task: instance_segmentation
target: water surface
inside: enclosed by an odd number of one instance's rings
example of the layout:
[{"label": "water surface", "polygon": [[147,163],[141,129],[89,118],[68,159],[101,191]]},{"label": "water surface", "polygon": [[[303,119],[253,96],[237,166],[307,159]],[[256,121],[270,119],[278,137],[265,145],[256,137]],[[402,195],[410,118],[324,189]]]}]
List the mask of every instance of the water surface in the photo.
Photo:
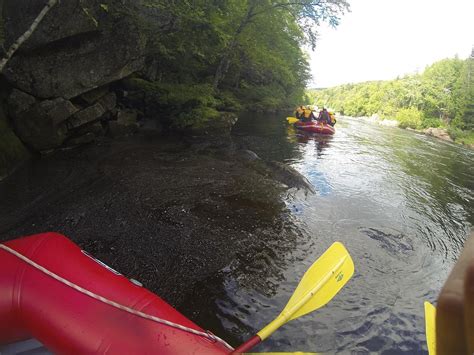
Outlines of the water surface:
[{"label": "water surface", "polygon": [[258,347],[257,351],[309,351],[413,354],[426,352],[423,307],[424,300],[434,302],[441,287],[462,246],[470,227],[474,222],[474,154],[471,150],[417,133],[396,128],[383,127],[347,118],[339,119],[334,137],[325,137],[303,134],[286,125],[283,115],[263,115],[244,114],[233,131],[234,138],[245,147],[254,151],[265,159],[286,162],[307,177],[317,190],[316,195],[306,195],[302,192],[288,193],[282,196],[288,211],[289,240],[284,232],[265,245],[255,260],[237,260],[221,273],[222,289],[208,305],[212,310],[201,315],[203,321],[211,319],[212,311],[216,313],[223,335],[244,339],[259,330],[276,316],[286,303],[304,272],[319,255],[335,241],[344,243],[354,260],[356,271],[354,277],[326,307],[286,325]]}]

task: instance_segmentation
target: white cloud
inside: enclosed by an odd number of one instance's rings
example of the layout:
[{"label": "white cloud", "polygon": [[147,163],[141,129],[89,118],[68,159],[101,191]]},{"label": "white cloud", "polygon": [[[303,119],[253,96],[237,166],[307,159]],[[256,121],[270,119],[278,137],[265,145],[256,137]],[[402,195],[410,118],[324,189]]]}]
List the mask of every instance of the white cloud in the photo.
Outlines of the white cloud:
[{"label": "white cloud", "polygon": [[437,0],[350,0],[352,11],[343,16],[340,26],[335,29],[322,27],[320,31],[320,38],[315,52],[311,54],[311,66],[313,74],[313,86],[326,87],[349,82],[357,82],[371,80],[387,80],[423,69],[438,60],[456,56],[467,59],[474,44],[474,0],[452,0],[448,2]]}]

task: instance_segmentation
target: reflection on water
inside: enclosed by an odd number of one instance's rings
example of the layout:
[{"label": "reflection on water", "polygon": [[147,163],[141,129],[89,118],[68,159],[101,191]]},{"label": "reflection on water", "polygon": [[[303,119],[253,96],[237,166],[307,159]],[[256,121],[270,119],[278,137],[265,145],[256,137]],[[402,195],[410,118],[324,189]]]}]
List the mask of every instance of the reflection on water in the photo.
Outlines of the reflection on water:
[{"label": "reflection on water", "polygon": [[470,227],[474,222],[474,152],[464,148],[409,131],[372,125],[351,119],[339,119],[334,137],[324,137],[306,134],[287,125],[283,114],[263,117],[245,114],[235,127],[234,137],[244,147],[254,151],[266,160],[276,160],[288,163],[309,179],[317,191],[315,195],[291,194],[283,195],[293,230],[262,241],[262,250],[248,259],[243,255],[221,275],[223,288],[213,306],[222,327],[222,334],[237,343],[260,329],[283,308],[307,267],[334,241],[342,241],[353,257],[356,269],[355,276],[328,306],[286,325],[255,350],[262,351],[304,351],[402,353],[425,353],[423,300],[434,301],[446,276],[458,254]]}]

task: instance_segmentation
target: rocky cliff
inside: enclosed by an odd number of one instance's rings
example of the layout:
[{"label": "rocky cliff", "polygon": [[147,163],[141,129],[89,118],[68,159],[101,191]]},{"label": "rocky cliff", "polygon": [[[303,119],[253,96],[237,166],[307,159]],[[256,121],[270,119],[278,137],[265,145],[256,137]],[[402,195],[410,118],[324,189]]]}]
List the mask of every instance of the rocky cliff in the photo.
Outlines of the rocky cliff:
[{"label": "rocky cliff", "polygon": [[[5,80],[2,86],[3,102],[10,128],[29,149],[39,152],[55,148],[69,142],[73,143],[93,139],[95,135],[103,135],[109,128],[109,122],[113,121],[113,126],[122,125],[131,128],[136,127],[133,116],[117,104],[117,94],[112,84],[144,68],[147,44],[146,36],[137,17],[145,9],[139,0],[69,0],[60,2],[51,9],[31,36],[19,49],[8,63],[2,74]],[[45,4],[47,0],[5,0],[1,11],[3,48],[7,48],[28,29]],[[9,155],[5,148],[1,155]]]},{"label": "rocky cliff", "polygon": [[[149,6],[145,0],[63,0],[53,6],[33,33],[21,46],[7,64],[0,76],[0,100],[6,115],[2,131],[16,135],[25,147],[34,152],[47,152],[65,145],[74,145],[89,142],[103,135],[115,136],[129,133],[137,129],[137,118],[144,116],[156,117],[161,114],[156,105],[162,91],[147,91],[142,87],[129,87],[123,79],[138,74],[144,83],[155,79],[158,64],[152,53],[151,40],[165,34],[172,27],[177,30],[171,15]],[[29,28],[46,4],[48,0],[4,0],[0,10],[0,43],[5,51]],[[201,133],[209,134],[216,129],[229,131],[236,119],[235,115],[225,113],[207,124],[200,123],[200,127],[193,127],[192,134]],[[5,161],[13,161],[8,150],[1,148],[0,157]]]}]

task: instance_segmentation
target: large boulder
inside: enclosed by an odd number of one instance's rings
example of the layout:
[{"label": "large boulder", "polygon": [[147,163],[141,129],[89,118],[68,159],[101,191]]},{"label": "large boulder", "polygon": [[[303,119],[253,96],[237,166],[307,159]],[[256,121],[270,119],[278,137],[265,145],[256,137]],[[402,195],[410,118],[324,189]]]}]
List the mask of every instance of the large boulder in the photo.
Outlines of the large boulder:
[{"label": "large boulder", "polygon": [[9,113],[19,137],[25,144],[38,151],[51,149],[61,145],[67,136],[67,131],[63,124],[71,116],[79,109],[69,101],[62,98],[58,98],[51,100],[37,101],[29,95],[18,90],[13,90],[8,100]]},{"label": "large boulder", "polygon": [[[137,6],[130,1],[116,0],[105,0],[100,2],[92,0],[69,0],[60,2],[50,10],[36,30],[9,62],[3,73],[9,82],[15,87],[38,98],[47,99],[59,97],[70,99],[92,89],[123,78],[142,68],[144,64],[146,41],[145,36],[131,16],[119,15],[128,6]],[[12,43],[29,27],[43,7],[47,0],[5,0],[3,11],[3,15],[6,26],[5,43],[7,47]]]}]

